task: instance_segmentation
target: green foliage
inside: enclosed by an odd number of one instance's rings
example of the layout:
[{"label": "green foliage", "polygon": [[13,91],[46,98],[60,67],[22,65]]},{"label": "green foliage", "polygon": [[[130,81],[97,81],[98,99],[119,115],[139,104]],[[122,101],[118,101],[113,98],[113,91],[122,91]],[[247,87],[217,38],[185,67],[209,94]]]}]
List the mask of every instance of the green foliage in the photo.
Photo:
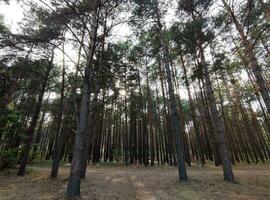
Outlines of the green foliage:
[{"label": "green foliage", "polygon": [[219,14],[212,18],[212,20],[214,27],[218,28],[222,26],[226,21],[228,17],[226,13],[227,12],[220,12]]},{"label": "green foliage", "polygon": [[178,22],[173,24],[169,31],[171,40],[174,42],[175,46],[175,50],[179,53],[180,49],[183,53],[195,54],[198,44],[204,44],[210,42],[215,37],[214,33],[208,26],[208,19],[200,17],[184,23],[180,23]]},{"label": "green foliage", "polygon": [[13,149],[14,150],[4,150],[0,151],[0,170],[3,170],[4,169],[13,167],[16,163],[17,161],[17,150]]},{"label": "green foliage", "polygon": [[21,115],[21,113],[19,111],[8,108],[4,112],[0,117],[0,125],[1,123],[0,135],[3,135],[11,133],[14,131],[15,131],[16,125],[18,125]]},{"label": "green foliage", "polygon": [[187,0],[179,0],[178,3],[178,9],[181,10],[186,11],[184,12],[190,13],[194,12],[196,10],[198,13],[201,10],[207,10],[211,4],[212,3],[215,1],[211,0],[199,0],[195,1]]},{"label": "green foliage", "polygon": [[114,149],[113,154],[114,159],[118,162],[122,161],[121,160],[122,155],[122,151],[118,149]]},{"label": "green foliage", "polygon": [[0,17],[0,36],[1,34],[5,34],[9,33],[9,31],[7,27],[5,26],[4,22],[4,18],[1,14]]},{"label": "green foliage", "polygon": [[213,65],[213,71],[223,70],[224,68],[224,63],[225,57],[226,59],[225,53],[219,53],[215,55],[215,59]]},{"label": "green foliage", "polygon": [[203,69],[201,63],[198,63],[198,67],[197,68],[193,70],[193,73],[191,77],[192,81],[196,80],[198,77],[198,79],[202,79],[203,77]]},{"label": "green foliage", "polygon": [[156,0],[133,0],[135,7],[133,11],[133,18],[131,22],[132,25],[135,25],[140,27],[144,24],[141,23],[142,21],[152,19],[155,15],[156,10],[158,5],[158,1]]},{"label": "green foliage", "polygon": [[181,101],[182,106],[182,110],[185,117],[186,122],[187,121],[191,121],[192,120],[191,111],[190,104],[188,100],[184,99]]},{"label": "green foliage", "polygon": [[[18,123],[19,120],[21,116],[21,113],[19,111],[13,110],[9,108],[5,113],[5,116],[2,116],[2,120],[3,120],[10,123]],[[12,107],[12,105],[9,106]]]}]

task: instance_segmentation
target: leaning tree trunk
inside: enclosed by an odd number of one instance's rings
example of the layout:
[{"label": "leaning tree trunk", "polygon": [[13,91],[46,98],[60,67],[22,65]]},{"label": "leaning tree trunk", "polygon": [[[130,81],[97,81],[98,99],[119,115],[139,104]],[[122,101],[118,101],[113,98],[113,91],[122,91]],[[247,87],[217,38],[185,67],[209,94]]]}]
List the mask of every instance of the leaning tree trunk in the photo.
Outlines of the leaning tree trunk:
[{"label": "leaning tree trunk", "polygon": [[202,47],[200,47],[201,59],[205,81],[206,86],[207,98],[208,96],[210,110],[213,122],[213,126],[215,130],[214,130],[216,134],[216,138],[219,145],[219,151],[221,158],[223,167],[224,179],[227,181],[234,182],[234,176],[231,163],[230,156],[226,142],[225,135],[225,127],[223,122],[219,115],[214,94],[214,92],[212,84],[209,73],[207,64],[205,60]]},{"label": "leaning tree trunk", "polygon": [[253,46],[251,42],[247,37],[242,26],[239,21],[235,15],[235,14],[231,8],[227,3],[226,0],[222,0],[223,3],[225,8],[229,14],[239,33],[241,40],[243,47],[244,45],[244,50],[247,57],[247,61],[248,61],[253,73],[256,77],[256,81],[259,87],[259,90],[261,94],[265,104],[268,112],[269,115],[270,113],[270,97],[268,87],[268,85],[264,78],[262,74],[262,69],[260,65],[259,64],[254,51]]},{"label": "leaning tree trunk", "polygon": [[82,92],[82,98],[80,107],[79,122],[76,133],[75,137],[71,167],[67,190],[66,192],[67,196],[71,198],[76,197],[80,197],[80,191],[81,177],[83,165],[83,156],[84,152],[85,136],[88,130],[89,103],[90,99],[90,91],[92,88],[90,84],[93,77],[92,72],[92,68],[93,60],[96,48],[97,39],[98,21],[98,7],[97,3],[102,3],[99,1],[94,3],[93,19],[91,34],[93,36],[93,40],[90,42],[87,62],[85,71],[85,75],[84,80]]},{"label": "leaning tree trunk", "polygon": [[39,91],[38,97],[37,104],[36,104],[34,113],[27,133],[27,138],[24,145],[22,152],[22,156],[20,162],[20,166],[18,171],[18,175],[22,177],[25,173],[26,166],[28,161],[30,152],[32,145],[33,138],[39,115],[42,105],[44,93],[45,93],[47,85],[49,79],[49,75],[53,65],[53,60],[54,56],[53,54],[50,62],[45,73],[44,79],[42,83],[40,93]]},{"label": "leaning tree trunk", "polygon": [[87,166],[87,162],[89,157],[89,153],[91,144],[91,138],[93,138],[93,129],[95,121],[95,116],[97,115],[98,109],[97,110],[98,104],[98,92],[95,92],[94,97],[92,103],[92,112],[90,118],[90,125],[91,125],[90,129],[85,137],[84,151],[83,156],[82,165],[81,178],[85,178]]},{"label": "leaning tree trunk", "polygon": [[[64,106],[65,90],[65,55],[63,55],[63,61],[62,76],[61,95],[60,101],[59,112],[57,118],[57,126],[56,130],[57,132],[55,146],[52,166],[51,175],[52,178],[56,178],[58,173],[58,171],[61,159],[63,146],[65,137],[64,139],[65,134],[62,130],[62,119]],[[63,52],[65,52],[64,45],[63,43]]]},{"label": "leaning tree trunk", "polygon": [[[43,126],[43,122],[44,124],[46,112],[43,112],[42,116],[41,117],[41,121],[40,119],[39,125],[37,131],[35,142],[35,147],[34,145],[32,156],[31,155],[32,159],[31,157],[32,160],[36,158],[37,152],[39,148],[40,144],[41,137]],[[48,98],[49,100],[49,95]],[[48,103],[48,100],[47,101]]]},{"label": "leaning tree trunk", "polygon": [[159,41],[163,51],[164,55],[165,72],[168,85],[169,99],[170,108],[171,112],[171,117],[172,131],[174,135],[177,158],[177,162],[179,175],[179,181],[185,181],[188,179],[186,171],[185,160],[185,153],[183,141],[184,135],[184,130],[181,129],[182,126],[179,124],[181,123],[179,113],[177,108],[176,97],[174,91],[173,83],[172,78],[172,71],[170,66],[171,62],[168,46],[164,38],[163,26],[160,20],[161,19],[160,12],[158,5],[158,3],[157,2],[154,6],[156,18],[157,26],[157,31],[159,35]]}]

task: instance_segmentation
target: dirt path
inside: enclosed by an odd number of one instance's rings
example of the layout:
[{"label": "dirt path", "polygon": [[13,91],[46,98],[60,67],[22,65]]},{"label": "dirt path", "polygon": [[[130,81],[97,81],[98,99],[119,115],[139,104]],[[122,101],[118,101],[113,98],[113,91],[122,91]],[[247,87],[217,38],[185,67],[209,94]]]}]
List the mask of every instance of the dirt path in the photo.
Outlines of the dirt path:
[{"label": "dirt path", "polygon": [[[270,200],[270,169],[268,164],[264,166],[251,166],[239,167],[235,169],[235,174],[239,184],[233,184],[224,182],[222,178],[222,172],[220,168],[212,167],[204,167],[206,168],[194,167],[188,168],[189,182],[179,184],[177,181],[177,169],[173,167],[156,167],[152,168],[136,167],[89,167],[87,174],[87,178],[82,182],[82,197],[86,200],[181,200],[204,200],[202,199],[210,200],[214,199],[223,200],[232,200],[236,199],[249,200]],[[42,167],[32,166],[29,173],[24,177],[17,177],[15,171],[12,171],[8,174],[0,176],[0,200],[20,200],[24,199],[35,200],[48,200],[65,199],[64,195],[68,178],[69,168],[64,166],[60,171],[60,175],[58,179],[53,180],[49,178],[50,168],[45,166]]]}]

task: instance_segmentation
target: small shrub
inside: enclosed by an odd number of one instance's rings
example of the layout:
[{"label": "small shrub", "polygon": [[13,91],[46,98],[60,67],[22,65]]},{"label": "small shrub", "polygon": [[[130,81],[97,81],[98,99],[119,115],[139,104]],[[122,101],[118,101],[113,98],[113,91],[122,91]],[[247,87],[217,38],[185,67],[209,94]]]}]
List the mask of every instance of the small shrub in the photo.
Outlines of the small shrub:
[{"label": "small shrub", "polygon": [[2,150],[4,151],[0,151],[0,170],[3,170],[4,169],[13,167],[16,163],[17,161],[17,152],[14,150]]}]

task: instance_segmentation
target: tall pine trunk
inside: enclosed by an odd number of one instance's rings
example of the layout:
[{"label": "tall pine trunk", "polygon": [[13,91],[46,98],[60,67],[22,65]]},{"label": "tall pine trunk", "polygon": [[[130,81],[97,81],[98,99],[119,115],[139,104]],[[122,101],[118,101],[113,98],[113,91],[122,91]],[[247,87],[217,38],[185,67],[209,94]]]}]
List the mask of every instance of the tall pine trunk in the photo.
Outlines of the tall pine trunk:
[{"label": "tall pine trunk", "polygon": [[214,94],[213,86],[211,81],[207,64],[205,60],[202,47],[200,47],[201,61],[201,63],[205,80],[206,89],[207,95],[209,102],[210,110],[211,114],[216,135],[216,138],[219,145],[219,152],[221,157],[222,163],[223,168],[224,178],[227,181],[233,182],[235,181],[231,163],[230,156],[226,142],[225,135],[225,127],[223,122],[220,116],[219,115]]},{"label": "tall pine trunk", "polygon": [[187,71],[185,63],[181,52],[180,51],[180,56],[182,63],[184,73],[184,77],[186,86],[188,93],[189,101],[190,105],[191,113],[194,129],[195,134],[196,142],[197,149],[200,162],[200,164],[203,166],[205,164],[205,160],[203,150],[200,133],[199,127],[196,115],[195,107],[193,101],[190,89],[190,86],[189,81],[187,75]]},{"label": "tall pine trunk", "polygon": [[248,61],[254,75],[256,79],[256,81],[259,87],[259,90],[261,94],[267,109],[269,115],[270,113],[270,97],[267,83],[264,78],[262,74],[262,69],[260,65],[259,64],[254,51],[253,46],[251,42],[247,37],[242,26],[231,8],[227,3],[226,0],[222,0],[223,3],[225,8],[230,16],[238,31],[241,39],[242,45],[244,46],[244,50],[247,57],[247,61]]},{"label": "tall pine trunk", "polygon": [[76,132],[73,150],[73,154],[70,173],[67,190],[66,192],[67,196],[72,198],[75,197],[80,197],[80,191],[81,177],[83,166],[83,159],[85,140],[85,135],[87,134],[88,124],[89,118],[88,120],[89,113],[90,95],[90,91],[92,88],[90,84],[93,78],[93,67],[92,67],[94,55],[96,50],[97,36],[97,32],[99,24],[98,18],[99,14],[99,7],[101,2],[96,0],[93,4],[93,14],[91,28],[91,32],[92,40],[90,41],[87,59],[87,62],[85,70],[85,74],[82,91],[82,96],[80,108],[80,111],[77,130]]},{"label": "tall pine trunk", "polygon": [[20,162],[20,166],[18,171],[18,175],[21,176],[22,176],[25,174],[26,166],[28,162],[33,140],[33,138],[38,119],[42,105],[44,94],[46,90],[47,85],[49,78],[50,73],[53,65],[54,54],[53,54],[50,62],[47,67],[45,74],[44,79],[41,85],[41,89],[38,95],[38,99],[36,104],[34,112],[29,128],[27,132],[27,136],[22,152],[22,156]]},{"label": "tall pine trunk", "polygon": [[84,81],[84,83],[82,91],[82,97],[80,110],[80,114],[79,125],[76,132],[74,145],[72,162],[71,167],[71,169],[68,184],[67,193],[68,197],[79,197],[80,195],[81,174],[82,166],[82,162],[84,150],[84,138],[87,131],[88,126],[89,104],[90,95],[88,83],[87,81]]},{"label": "tall pine trunk", "polygon": [[[59,112],[57,118],[57,126],[56,131],[58,131],[56,137],[56,141],[55,148],[53,153],[54,153],[52,166],[51,175],[52,178],[56,178],[57,176],[60,163],[62,155],[62,152],[64,144],[64,138],[66,134],[62,131],[62,118],[64,106],[65,88],[65,56],[63,53],[63,61],[62,76],[61,95],[59,108]],[[63,52],[65,52],[64,45],[63,43]]]}]

